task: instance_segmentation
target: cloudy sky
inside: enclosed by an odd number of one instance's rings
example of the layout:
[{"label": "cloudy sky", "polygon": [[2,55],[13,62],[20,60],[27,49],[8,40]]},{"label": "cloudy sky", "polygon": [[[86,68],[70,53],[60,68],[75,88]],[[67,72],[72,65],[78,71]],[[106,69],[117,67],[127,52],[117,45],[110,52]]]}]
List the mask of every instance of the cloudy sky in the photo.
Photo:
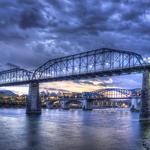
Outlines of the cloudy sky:
[{"label": "cloudy sky", "polygon": [[[46,61],[50,59],[71,54],[104,47],[121,49],[133,51],[138,53],[145,57],[150,56],[150,4],[149,0],[75,0],[0,0],[0,62],[1,70],[5,68],[7,63],[12,63],[28,69],[33,70]],[[95,87],[99,88],[108,86],[114,86],[128,88],[141,87],[141,75],[135,75],[105,78],[103,78],[79,81],[62,82],[63,88],[68,89],[68,84],[75,88],[75,91],[79,91],[86,89],[90,86],[93,86],[89,90],[95,89]],[[56,88],[61,83],[49,83],[44,86]]]}]

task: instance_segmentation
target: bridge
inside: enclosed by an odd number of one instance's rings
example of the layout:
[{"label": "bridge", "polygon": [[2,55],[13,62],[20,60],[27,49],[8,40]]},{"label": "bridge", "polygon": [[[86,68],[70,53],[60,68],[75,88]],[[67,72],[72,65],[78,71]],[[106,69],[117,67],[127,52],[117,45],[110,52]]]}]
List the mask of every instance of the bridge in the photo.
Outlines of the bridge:
[{"label": "bridge", "polygon": [[41,113],[41,106],[39,96],[39,83],[46,82],[58,81],[67,80],[72,80],[86,78],[92,78],[105,76],[109,76],[127,74],[141,72],[143,73],[143,79],[142,102],[141,111],[140,115],[141,119],[146,118],[150,118],[150,91],[149,89],[150,85],[149,80],[149,76],[150,64],[148,64],[143,60],[142,56],[136,53],[128,51],[120,50],[106,48],[98,49],[77,54],[59,58],[52,59],[48,61],[39,67],[33,72],[20,68],[16,68],[0,72],[0,86],[11,86],[16,85],[29,84],[29,94],[27,102],[27,114],[37,113]]},{"label": "bridge", "polygon": [[82,108],[90,110],[92,110],[94,104],[96,103],[100,106],[107,107],[105,106],[117,107],[119,103],[120,105],[124,103],[130,104],[132,109],[138,110],[139,108],[141,96],[141,89],[131,90],[133,89],[129,89],[111,88],[106,88],[98,90],[97,90],[93,92],[75,93],[72,94],[68,93],[63,93],[60,95],[58,99],[52,100],[47,100],[47,105],[49,108],[53,108],[53,103],[58,102],[61,104],[61,108],[64,109],[69,109],[69,105],[73,103],[74,104],[80,104]]},{"label": "bridge", "polygon": [[93,92],[93,96],[95,92],[96,93],[99,94],[95,97],[98,99],[118,99],[122,100],[131,99],[134,97],[141,97],[141,90],[139,89],[140,90],[135,90],[133,91],[132,89],[128,89],[114,88],[106,88],[98,90],[97,90]]}]

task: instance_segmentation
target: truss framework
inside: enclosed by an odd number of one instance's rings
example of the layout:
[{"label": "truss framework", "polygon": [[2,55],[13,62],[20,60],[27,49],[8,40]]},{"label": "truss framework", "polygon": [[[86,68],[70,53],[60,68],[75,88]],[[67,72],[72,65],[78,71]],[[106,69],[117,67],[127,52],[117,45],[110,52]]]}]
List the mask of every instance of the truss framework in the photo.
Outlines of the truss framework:
[{"label": "truss framework", "polygon": [[67,80],[72,79],[70,80],[84,78],[102,76],[106,76],[104,75],[110,76],[114,74],[120,74],[141,71],[146,68],[145,67],[145,66],[150,68],[150,66],[145,63],[141,55],[137,54],[133,52],[104,48],[100,49],[98,49],[78,54],[68,56],[54,59],[48,61],[36,69],[33,73],[24,69],[19,68],[15,68],[13,69],[0,72],[0,86],[10,85],[23,84],[27,84],[31,82],[45,82],[50,81]]}]

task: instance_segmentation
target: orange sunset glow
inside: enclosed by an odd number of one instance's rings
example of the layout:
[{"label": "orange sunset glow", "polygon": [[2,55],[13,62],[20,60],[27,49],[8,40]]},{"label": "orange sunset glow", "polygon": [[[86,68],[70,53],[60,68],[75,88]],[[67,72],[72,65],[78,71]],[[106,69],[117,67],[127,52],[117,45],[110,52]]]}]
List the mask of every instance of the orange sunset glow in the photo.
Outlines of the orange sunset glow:
[{"label": "orange sunset glow", "polygon": [[[103,81],[90,80],[86,81],[88,80],[81,80],[76,82],[74,81],[63,81],[57,82],[45,83],[41,83],[40,86],[40,91],[46,90],[50,92],[56,91],[60,91],[62,90],[72,92],[86,92],[98,90],[104,88],[112,88],[112,86],[107,86],[107,87],[103,85],[104,81],[102,82]],[[1,87],[1,89],[6,89],[11,90],[16,93],[20,95],[23,94],[27,94],[28,92],[28,85],[23,85],[25,86],[19,86],[5,87]],[[110,80],[106,80],[105,83],[111,83],[113,82],[112,79],[108,79]]]}]

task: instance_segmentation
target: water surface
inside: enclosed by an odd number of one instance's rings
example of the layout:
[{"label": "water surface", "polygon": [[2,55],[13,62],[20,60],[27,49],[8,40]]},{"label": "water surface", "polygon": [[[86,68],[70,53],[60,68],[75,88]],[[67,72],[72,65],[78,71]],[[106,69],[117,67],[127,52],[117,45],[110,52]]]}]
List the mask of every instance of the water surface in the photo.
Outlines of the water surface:
[{"label": "water surface", "polygon": [[0,149],[5,150],[144,150],[143,145],[143,139],[150,139],[150,128],[149,124],[143,124],[138,121],[139,113],[131,113],[127,110],[96,110],[92,111],[72,110],[65,110],[67,111],[59,110],[43,110],[42,115],[38,116],[29,116],[25,115],[25,109],[12,109],[0,109]]}]

